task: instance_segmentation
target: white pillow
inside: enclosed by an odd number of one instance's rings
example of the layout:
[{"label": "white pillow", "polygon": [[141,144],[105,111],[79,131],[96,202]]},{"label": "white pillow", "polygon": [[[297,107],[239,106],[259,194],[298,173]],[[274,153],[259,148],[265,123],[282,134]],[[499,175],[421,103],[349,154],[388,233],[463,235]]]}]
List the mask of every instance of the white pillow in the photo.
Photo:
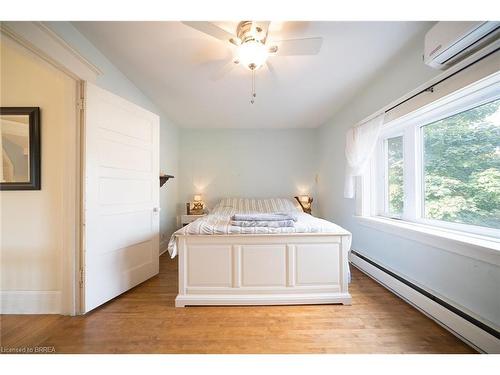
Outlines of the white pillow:
[{"label": "white pillow", "polygon": [[213,208],[213,213],[224,211],[226,212],[231,209],[239,213],[266,213],[289,212],[299,212],[303,211],[294,203],[294,200],[286,198],[271,198],[267,199],[249,198],[224,198]]}]

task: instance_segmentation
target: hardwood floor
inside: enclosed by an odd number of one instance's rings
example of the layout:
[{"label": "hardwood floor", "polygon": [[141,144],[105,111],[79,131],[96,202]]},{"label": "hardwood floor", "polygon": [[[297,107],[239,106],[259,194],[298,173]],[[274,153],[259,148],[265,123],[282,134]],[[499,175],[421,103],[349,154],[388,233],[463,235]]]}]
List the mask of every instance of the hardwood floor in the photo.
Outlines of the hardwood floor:
[{"label": "hardwood floor", "polygon": [[473,353],[474,351],[440,326],[351,266],[353,279],[350,288],[353,298],[352,306],[332,305],[237,307],[197,307],[175,308],[174,304],[177,288],[177,260],[171,260],[165,255],[160,258],[160,274],[84,316],[74,317],[51,315],[1,315],[1,346],[5,348],[42,346],[54,348],[56,353]]}]

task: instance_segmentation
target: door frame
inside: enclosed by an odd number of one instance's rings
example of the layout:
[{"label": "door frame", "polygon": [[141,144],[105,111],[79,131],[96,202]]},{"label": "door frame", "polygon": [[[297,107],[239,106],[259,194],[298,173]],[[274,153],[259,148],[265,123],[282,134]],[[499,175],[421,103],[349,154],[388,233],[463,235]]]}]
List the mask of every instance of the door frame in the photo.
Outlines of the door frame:
[{"label": "door frame", "polygon": [[62,251],[60,264],[61,282],[61,315],[77,315],[82,313],[83,264],[82,260],[83,254],[82,218],[83,212],[83,195],[82,180],[84,153],[84,134],[85,118],[84,103],[85,81],[95,82],[98,76],[102,74],[99,68],[90,62],[60,37],[45,22],[22,22],[9,21],[0,23],[0,33],[16,42],[55,67],[67,75],[75,81],[76,95],[76,116],[63,136],[65,146],[63,152],[65,158],[63,188],[63,200]]}]

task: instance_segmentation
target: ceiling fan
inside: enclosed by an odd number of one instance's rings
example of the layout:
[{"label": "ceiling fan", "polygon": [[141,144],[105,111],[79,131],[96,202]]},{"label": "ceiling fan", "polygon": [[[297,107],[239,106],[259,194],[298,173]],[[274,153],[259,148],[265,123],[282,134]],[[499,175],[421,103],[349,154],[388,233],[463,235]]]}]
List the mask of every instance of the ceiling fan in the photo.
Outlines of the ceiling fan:
[{"label": "ceiling fan", "polygon": [[234,66],[240,65],[248,69],[252,72],[252,86],[251,101],[252,105],[256,96],[255,89],[255,71],[266,65],[271,72],[275,72],[268,58],[274,56],[313,55],[319,54],[322,43],[322,38],[318,37],[270,41],[269,34],[270,21],[242,21],[238,23],[234,34],[223,29],[211,22],[201,21],[185,21],[184,24],[208,35],[227,43],[234,51],[232,60],[227,63],[212,79],[216,80],[221,78],[231,71]]}]

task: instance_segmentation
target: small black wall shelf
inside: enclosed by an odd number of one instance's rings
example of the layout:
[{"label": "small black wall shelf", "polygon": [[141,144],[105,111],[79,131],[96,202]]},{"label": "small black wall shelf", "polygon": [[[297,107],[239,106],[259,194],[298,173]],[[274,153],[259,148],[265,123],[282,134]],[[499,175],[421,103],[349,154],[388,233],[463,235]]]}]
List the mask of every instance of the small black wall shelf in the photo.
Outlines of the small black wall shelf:
[{"label": "small black wall shelf", "polygon": [[172,175],[161,175],[160,177],[159,175],[160,183],[160,187],[161,187],[170,179],[176,178]]}]

